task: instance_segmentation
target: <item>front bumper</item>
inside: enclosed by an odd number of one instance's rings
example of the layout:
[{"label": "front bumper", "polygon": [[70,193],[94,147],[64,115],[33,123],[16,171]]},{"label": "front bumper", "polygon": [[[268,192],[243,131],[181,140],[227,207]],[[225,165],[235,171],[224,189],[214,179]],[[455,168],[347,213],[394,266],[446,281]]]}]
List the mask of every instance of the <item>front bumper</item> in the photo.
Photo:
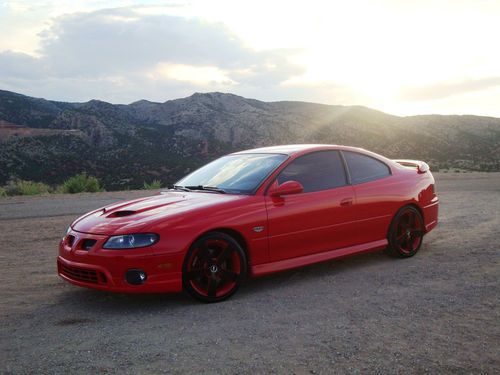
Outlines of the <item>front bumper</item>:
[{"label": "front bumper", "polygon": [[[183,253],[165,254],[161,252],[161,248],[155,244],[156,249],[148,248],[125,250],[103,250],[102,246],[108,237],[106,236],[70,231],[66,237],[60,242],[57,262],[58,274],[65,280],[78,286],[113,292],[132,293],[153,293],[180,292],[182,288],[182,271]],[[140,269],[147,273],[147,280],[142,285],[133,285],[128,283],[125,278],[125,273],[131,269]],[[88,251],[81,247],[85,240],[96,240],[95,244]],[[69,236],[73,237],[72,241],[68,241]]]}]

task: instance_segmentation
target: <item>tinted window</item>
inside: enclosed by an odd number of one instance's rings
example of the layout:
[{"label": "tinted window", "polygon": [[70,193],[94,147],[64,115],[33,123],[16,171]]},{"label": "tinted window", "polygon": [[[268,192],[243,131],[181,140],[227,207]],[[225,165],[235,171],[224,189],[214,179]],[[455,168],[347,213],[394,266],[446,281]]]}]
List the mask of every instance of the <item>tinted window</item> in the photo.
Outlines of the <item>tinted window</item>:
[{"label": "tinted window", "polygon": [[338,151],[321,151],[302,156],[295,160],[282,171],[278,177],[278,183],[281,184],[287,181],[292,180],[300,182],[304,188],[304,192],[310,192],[324,190],[346,185],[346,177],[342,161]]},{"label": "tinted window", "polygon": [[342,151],[346,160],[353,185],[385,177],[390,175],[390,170],[388,166],[382,162],[371,157],[353,152]]}]

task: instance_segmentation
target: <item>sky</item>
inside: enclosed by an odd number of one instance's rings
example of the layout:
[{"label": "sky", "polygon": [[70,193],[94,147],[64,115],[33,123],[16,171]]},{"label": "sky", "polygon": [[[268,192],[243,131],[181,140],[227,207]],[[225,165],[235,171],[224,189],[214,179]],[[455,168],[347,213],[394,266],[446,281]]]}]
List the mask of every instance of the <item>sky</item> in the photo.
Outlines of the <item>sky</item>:
[{"label": "sky", "polygon": [[361,1],[183,0],[162,1],[40,0],[36,1],[0,0],[0,89],[54,100],[83,102],[92,99],[124,104],[143,99],[159,102],[191,95],[195,92],[226,92],[266,101],[295,100],[341,105],[363,105],[397,115],[434,114],[470,114],[500,117],[500,1],[380,0]]}]

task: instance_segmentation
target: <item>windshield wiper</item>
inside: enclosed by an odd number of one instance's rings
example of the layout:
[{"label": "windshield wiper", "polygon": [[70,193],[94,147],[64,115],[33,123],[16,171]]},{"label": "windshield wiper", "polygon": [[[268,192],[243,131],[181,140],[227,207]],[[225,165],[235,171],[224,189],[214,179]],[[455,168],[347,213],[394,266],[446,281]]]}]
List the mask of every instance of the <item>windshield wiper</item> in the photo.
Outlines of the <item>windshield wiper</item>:
[{"label": "windshield wiper", "polygon": [[184,186],[178,185],[174,185],[173,188],[175,190],[179,190],[186,191],[188,192],[192,190]]},{"label": "windshield wiper", "polygon": [[182,187],[189,190],[187,191],[197,190],[201,190],[214,192],[224,194],[226,193],[226,191],[220,188],[216,187],[200,185],[196,185],[198,186],[184,186]]}]

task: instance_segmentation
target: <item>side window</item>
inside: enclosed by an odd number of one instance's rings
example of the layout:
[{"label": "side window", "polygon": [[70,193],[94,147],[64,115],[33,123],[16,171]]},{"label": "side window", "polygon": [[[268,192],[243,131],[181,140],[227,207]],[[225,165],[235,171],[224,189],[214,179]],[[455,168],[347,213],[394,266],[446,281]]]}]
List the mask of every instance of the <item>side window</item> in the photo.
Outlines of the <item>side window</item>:
[{"label": "side window", "polygon": [[343,151],[343,154],[347,163],[352,183],[357,184],[374,180],[388,176],[391,174],[388,166],[384,163],[374,158],[361,154],[353,152]]},{"label": "side window", "polygon": [[285,168],[279,175],[277,179],[279,184],[292,180],[300,182],[304,188],[304,192],[311,192],[325,190],[345,185],[347,184],[345,173],[342,160],[338,151],[321,151],[305,155],[298,158]]}]

